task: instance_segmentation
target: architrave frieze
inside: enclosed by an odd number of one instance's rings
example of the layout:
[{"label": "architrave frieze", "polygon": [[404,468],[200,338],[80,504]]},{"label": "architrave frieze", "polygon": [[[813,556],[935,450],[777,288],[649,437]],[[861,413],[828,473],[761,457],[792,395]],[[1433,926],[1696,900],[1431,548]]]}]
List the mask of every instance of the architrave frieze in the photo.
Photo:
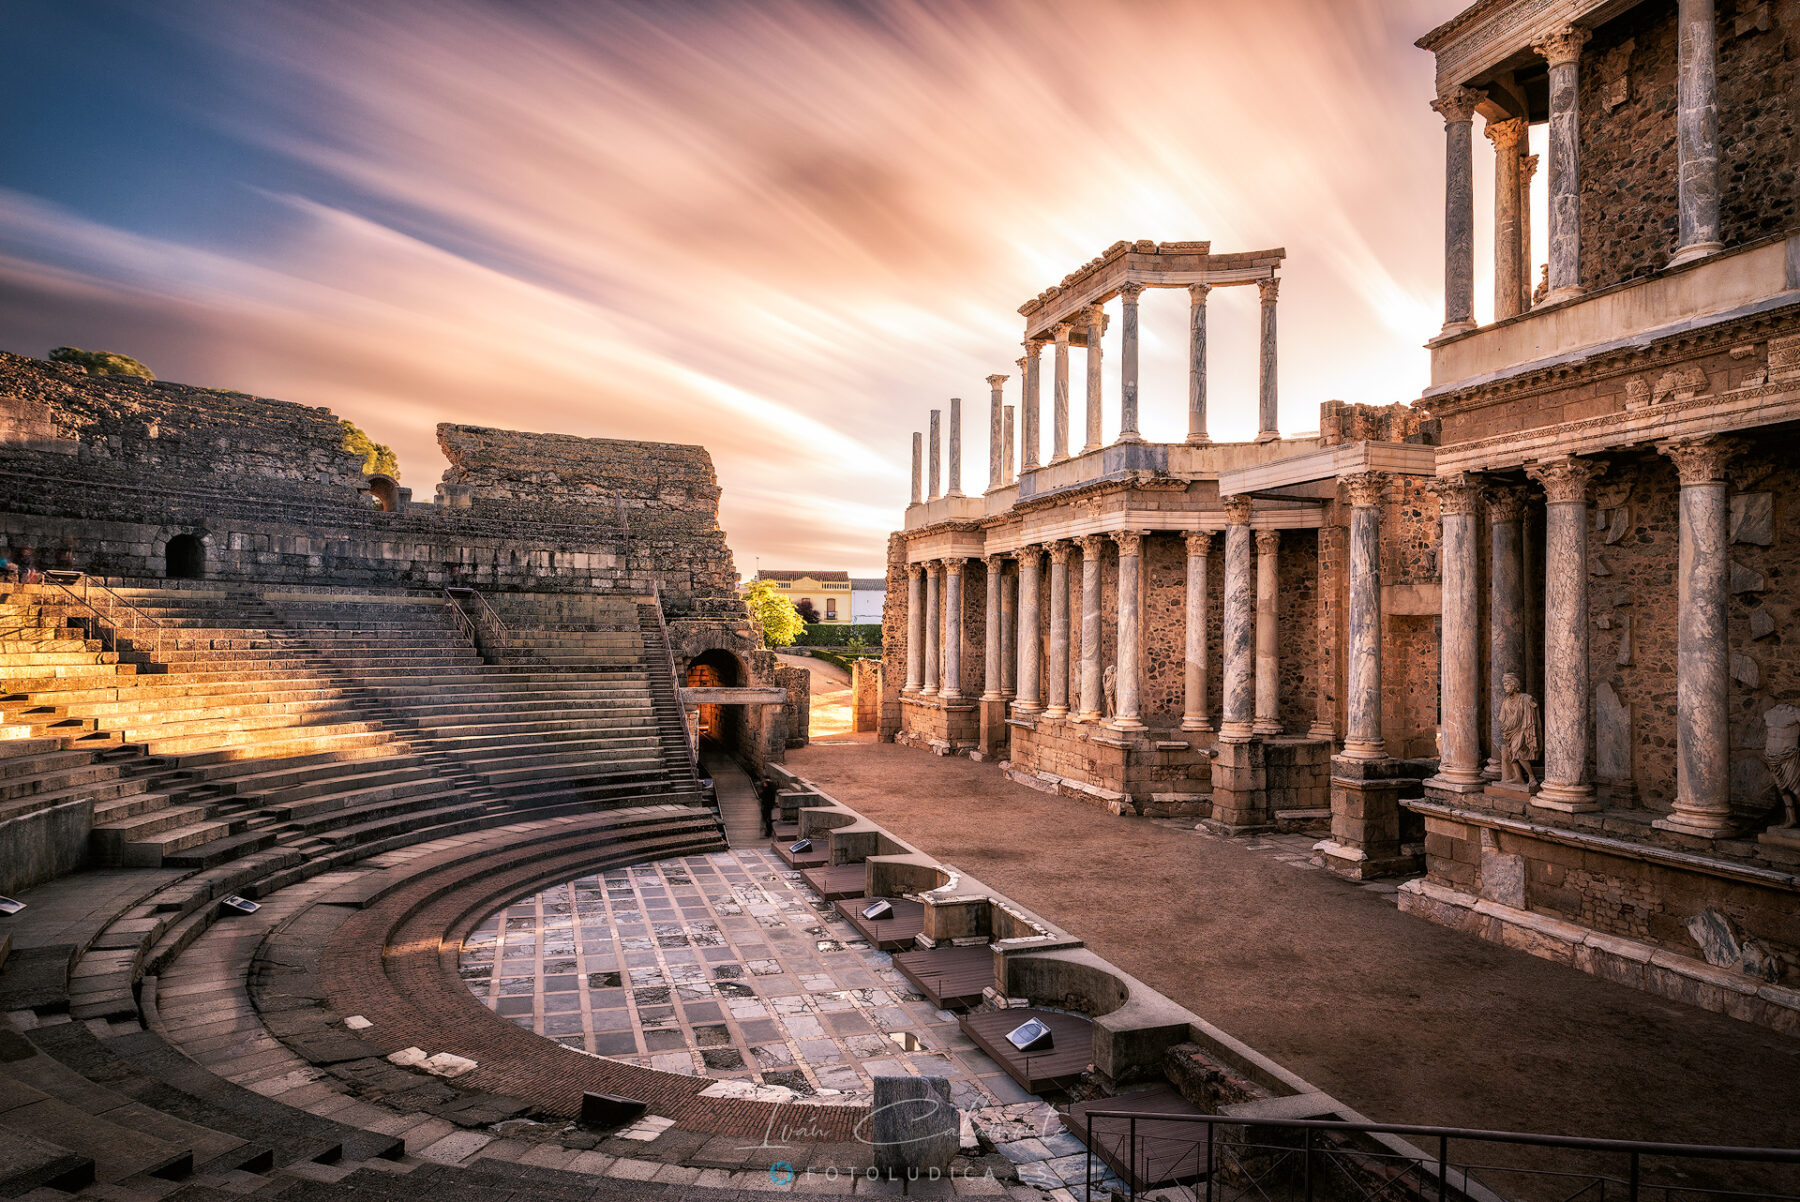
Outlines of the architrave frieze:
[{"label": "architrave frieze", "polygon": [[1475,6],[1421,37],[1415,45],[1436,55],[1436,91],[1440,94],[1453,87],[1480,83],[1522,56],[1537,59],[1531,47],[1570,25],[1593,28],[1639,4],[1643,0],[1492,0]]},{"label": "architrave frieze", "polygon": [[1075,319],[1086,307],[1112,300],[1128,282],[1159,288],[1184,288],[1195,283],[1219,286],[1254,283],[1272,278],[1286,255],[1285,248],[1213,254],[1209,242],[1159,243],[1148,241],[1116,243],[1100,256],[1081,267],[1019,308],[1019,313],[1026,318],[1025,338],[1044,338],[1059,323]]}]

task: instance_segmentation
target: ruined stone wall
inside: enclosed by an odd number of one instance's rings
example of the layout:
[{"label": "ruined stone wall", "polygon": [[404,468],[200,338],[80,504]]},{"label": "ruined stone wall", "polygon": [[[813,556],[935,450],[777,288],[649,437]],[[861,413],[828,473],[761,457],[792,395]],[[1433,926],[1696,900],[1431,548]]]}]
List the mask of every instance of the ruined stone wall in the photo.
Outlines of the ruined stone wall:
[{"label": "ruined stone wall", "polygon": [[[1582,286],[1593,290],[1665,267],[1677,246],[1677,41],[1675,0],[1640,5],[1598,29],[1583,51],[1579,74]],[[1793,174],[1800,159],[1800,0],[1742,0],[1719,4],[1716,22],[1722,237],[1728,247],[1800,227],[1800,193]]]},{"label": "ruined stone wall", "polygon": [[1278,716],[1285,732],[1292,734],[1306,733],[1316,715],[1319,671],[1317,635],[1318,625],[1318,538],[1314,530],[1287,530],[1281,532],[1277,577]]},{"label": "ruined stone wall", "polygon": [[886,588],[882,621],[882,686],[878,738],[884,742],[892,742],[900,727],[900,694],[906,679],[908,624],[908,577],[904,536],[898,532],[890,534],[888,542]]},{"label": "ruined stone wall", "polygon": [[1438,565],[1439,505],[1421,477],[1396,477],[1389,481],[1379,508],[1383,602],[1382,629],[1382,722],[1389,753],[1403,758],[1436,757],[1439,696],[1438,658],[1441,598]]}]

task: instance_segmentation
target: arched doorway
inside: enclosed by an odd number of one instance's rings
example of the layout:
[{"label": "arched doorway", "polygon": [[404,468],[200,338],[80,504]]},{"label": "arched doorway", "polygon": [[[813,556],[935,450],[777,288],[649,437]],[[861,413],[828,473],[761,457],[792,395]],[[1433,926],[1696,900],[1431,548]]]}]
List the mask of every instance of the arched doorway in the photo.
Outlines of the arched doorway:
[{"label": "arched doorway", "polygon": [[[743,705],[702,704],[699,708],[699,733],[703,746],[710,742],[716,749],[733,758],[739,758],[748,738],[747,716]],[[683,683],[689,687],[741,687],[746,683],[747,673],[744,665],[734,653],[720,649],[709,649],[692,658],[685,669]]]},{"label": "arched doorway", "polygon": [[191,534],[181,534],[168,539],[165,550],[165,577],[171,579],[202,579],[205,571],[205,549],[201,537]]}]

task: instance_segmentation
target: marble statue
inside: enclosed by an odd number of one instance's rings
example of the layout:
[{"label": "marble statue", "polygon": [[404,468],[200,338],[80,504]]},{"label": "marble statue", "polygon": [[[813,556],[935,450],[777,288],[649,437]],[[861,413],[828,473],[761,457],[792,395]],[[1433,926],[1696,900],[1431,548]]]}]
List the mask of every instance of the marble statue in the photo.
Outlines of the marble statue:
[{"label": "marble statue", "polygon": [[1537,781],[1531,767],[1531,761],[1539,754],[1539,708],[1534,698],[1522,691],[1517,674],[1505,673],[1502,683],[1504,696],[1500,710],[1501,740],[1501,780],[1505,783],[1536,785]]},{"label": "marble statue", "polygon": [[1789,703],[1781,703],[1767,710],[1763,716],[1766,728],[1766,738],[1763,757],[1772,777],[1784,811],[1785,821],[1779,825],[1786,828],[1800,827],[1800,709]]},{"label": "marble statue", "polygon": [[1116,714],[1117,673],[1116,666],[1110,664],[1105,667],[1103,675],[1104,709],[1104,717],[1110,719]]}]

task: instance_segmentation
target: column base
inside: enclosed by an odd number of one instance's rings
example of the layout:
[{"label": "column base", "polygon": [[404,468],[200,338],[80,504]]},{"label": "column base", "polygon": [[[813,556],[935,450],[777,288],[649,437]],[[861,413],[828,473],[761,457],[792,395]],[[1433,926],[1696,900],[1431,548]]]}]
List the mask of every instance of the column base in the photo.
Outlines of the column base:
[{"label": "column base", "polygon": [[1568,813],[1594,812],[1602,808],[1591,786],[1557,783],[1545,781],[1532,799],[1530,804],[1534,807]]},{"label": "column base", "polygon": [[1121,433],[1115,441],[1114,445],[1126,445],[1143,444],[1145,440],[1142,435],[1134,431],[1135,432]]},{"label": "column base", "polygon": [[1190,433],[1185,440],[1186,445],[1194,446],[1211,445],[1212,441],[1206,433],[1202,432],[1196,434]]},{"label": "column base", "polygon": [[1280,440],[1282,436],[1278,430],[1265,430],[1259,432],[1254,441],[1257,443],[1266,443]]},{"label": "column base", "polygon": [[1014,701],[1012,705],[1012,712],[1016,715],[1037,717],[1042,711],[1042,707],[1034,702],[1024,702]]},{"label": "column base", "polygon": [[962,695],[959,690],[946,690],[938,694],[939,699],[949,704],[962,702]]},{"label": "column base", "polygon": [[1425,779],[1422,783],[1425,790],[1452,795],[1470,795],[1483,792],[1486,786],[1481,780],[1470,781],[1437,775]]},{"label": "column base", "polygon": [[1053,454],[1049,462],[1051,466],[1065,461],[1071,457],[1066,453],[1060,454]]},{"label": "column base", "polygon": [[1462,320],[1453,322],[1446,322],[1441,329],[1439,337],[1446,337],[1474,330],[1479,327],[1474,320]]},{"label": "column base", "polygon": [[1042,711],[1042,716],[1049,719],[1060,719],[1067,720],[1071,715],[1067,707],[1052,704]]},{"label": "column base", "polygon": [[1101,724],[1104,720],[1104,716],[1099,710],[1083,710],[1075,717],[1074,721],[1085,724]]},{"label": "column base", "polygon": [[1104,444],[1098,443],[1085,445],[1078,454],[1084,456],[1104,449]]},{"label": "column base", "polygon": [[929,698],[938,696],[938,689],[934,686],[929,686],[919,689],[915,694],[915,698]]},{"label": "column base", "polygon": [[1652,826],[1658,829],[1708,839],[1728,837],[1738,832],[1738,825],[1728,812],[1723,814],[1701,813],[1683,813],[1678,809],[1669,815],[1653,821]]},{"label": "column base", "polygon": [[1252,724],[1251,734],[1266,736],[1271,735],[1281,735],[1285,730],[1279,722],[1271,719],[1259,718]]},{"label": "column base", "polygon": [[1549,291],[1541,302],[1533,307],[1545,307],[1566,301],[1573,300],[1585,295],[1585,289],[1572,285],[1553,289]]},{"label": "column base", "polygon": [[1003,698],[998,692],[984,692],[977,698],[978,702],[985,704],[985,703],[1001,701]]},{"label": "column base", "polygon": [[1197,733],[1209,733],[1213,731],[1213,727],[1209,719],[1203,715],[1196,716],[1184,716],[1180,728],[1183,731]]},{"label": "column base", "polygon": [[1315,721],[1309,727],[1306,733],[1308,738],[1323,739],[1330,739],[1335,742],[1337,738],[1337,731],[1333,724],[1319,721]]},{"label": "column base", "polygon": [[1713,255],[1724,249],[1724,243],[1717,241],[1708,241],[1678,248],[1666,266],[1673,267]]},{"label": "column base", "polygon": [[1134,733],[1148,729],[1137,717],[1116,717],[1110,722],[1106,724],[1112,730],[1124,733]]},{"label": "column base", "polygon": [[1251,722],[1238,722],[1226,721],[1221,723],[1218,731],[1220,739],[1236,742],[1249,742],[1256,736]]},{"label": "column base", "polygon": [[1344,758],[1362,761],[1382,760],[1387,758],[1385,741],[1346,739],[1339,754]]}]

